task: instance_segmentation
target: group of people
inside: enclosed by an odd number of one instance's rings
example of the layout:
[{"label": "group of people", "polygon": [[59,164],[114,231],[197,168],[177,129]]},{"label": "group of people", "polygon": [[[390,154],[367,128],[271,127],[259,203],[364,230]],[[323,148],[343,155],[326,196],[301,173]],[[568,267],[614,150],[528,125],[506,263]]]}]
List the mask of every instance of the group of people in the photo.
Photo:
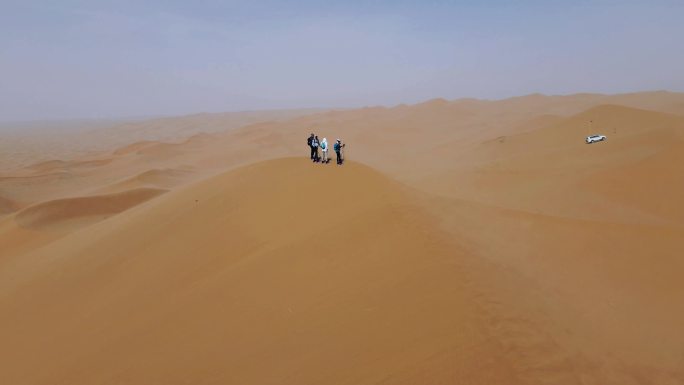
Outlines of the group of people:
[{"label": "group of people", "polygon": [[[328,155],[329,146],[326,138],[319,140],[318,136],[313,133],[307,138],[307,143],[310,148],[310,158],[313,162],[326,164],[330,162]],[[343,149],[345,146],[340,139],[336,139],[336,141],[333,146],[333,150],[335,151],[337,160],[337,165],[342,165],[344,160],[342,154]],[[322,153],[322,158],[319,154],[319,148]]]}]

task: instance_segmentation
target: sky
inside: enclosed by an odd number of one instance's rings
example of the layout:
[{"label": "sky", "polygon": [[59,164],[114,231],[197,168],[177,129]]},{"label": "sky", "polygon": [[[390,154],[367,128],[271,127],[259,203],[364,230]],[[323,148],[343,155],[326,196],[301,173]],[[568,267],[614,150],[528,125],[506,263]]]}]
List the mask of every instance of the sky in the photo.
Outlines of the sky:
[{"label": "sky", "polygon": [[467,97],[497,99],[534,93],[567,94],[582,92],[617,93],[653,90],[684,91],[684,0],[587,0],[381,1],[197,1],[0,0],[0,120],[97,119],[265,109],[331,107],[339,108],[414,103],[438,97],[452,99]]}]

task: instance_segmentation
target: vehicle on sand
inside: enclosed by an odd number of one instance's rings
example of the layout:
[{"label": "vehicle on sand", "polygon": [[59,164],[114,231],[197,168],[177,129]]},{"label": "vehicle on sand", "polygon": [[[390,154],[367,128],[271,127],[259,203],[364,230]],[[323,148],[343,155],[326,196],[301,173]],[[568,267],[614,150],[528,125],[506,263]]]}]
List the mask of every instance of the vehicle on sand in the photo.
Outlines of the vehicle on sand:
[{"label": "vehicle on sand", "polygon": [[606,136],[602,135],[593,135],[586,137],[585,141],[586,143],[587,144],[591,144],[597,142],[605,141],[607,139]]}]

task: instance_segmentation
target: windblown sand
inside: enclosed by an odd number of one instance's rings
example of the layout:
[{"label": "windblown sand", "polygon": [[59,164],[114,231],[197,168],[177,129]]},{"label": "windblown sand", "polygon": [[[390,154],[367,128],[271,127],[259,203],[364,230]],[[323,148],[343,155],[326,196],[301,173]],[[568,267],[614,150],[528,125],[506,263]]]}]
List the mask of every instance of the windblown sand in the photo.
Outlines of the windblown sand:
[{"label": "windblown sand", "polygon": [[[40,150],[41,137],[30,137],[3,154],[0,172],[0,384],[17,384],[483,384],[684,384],[684,94],[658,92],[610,96],[585,94],[562,97],[535,95],[498,101],[436,100],[416,105],[326,112],[296,111],[234,117],[229,114],[160,119],[44,138],[62,143],[54,158]],[[309,132],[347,142],[345,166],[311,164],[305,140]],[[591,134],[606,134],[606,141],[586,146],[583,138]]]}]

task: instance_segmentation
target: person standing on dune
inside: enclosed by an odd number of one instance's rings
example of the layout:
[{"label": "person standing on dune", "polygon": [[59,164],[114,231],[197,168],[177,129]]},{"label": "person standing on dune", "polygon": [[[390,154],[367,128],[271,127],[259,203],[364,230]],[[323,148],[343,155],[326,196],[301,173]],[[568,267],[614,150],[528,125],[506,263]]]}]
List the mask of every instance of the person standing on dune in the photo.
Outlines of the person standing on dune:
[{"label": "person standing on dune", "polygon": [[327,164],[329,160],[328,157],[328,147],[327,138],[323,138],[323,139],[320,144],[320,147],[323,155],[322,158],[322,162],[326,164]]},{"label": "person standing on dune", "polygon": [[341,152],[344,147],[346,145],[342,143],[340,139],[337,139],[335,144],[334,145],[334,150],[336,153],[337,161],[337,165],[342,165],[343,161],[342,155]]},{"label": "person standing on dune", "polygon": [[313,132],[307,139],[307,143],[310,148],[310,159],[313,160],[314,158],[314,152],[313,141],[315,137]]},{"label": "person standing on dune", "polygon": [[320,160],[319,154],[318,151],[320,144],[319,140],[317,136],[316,135],[312,141],[312,145],[314,158],[313,161],[315,162],[319,162]]}]

